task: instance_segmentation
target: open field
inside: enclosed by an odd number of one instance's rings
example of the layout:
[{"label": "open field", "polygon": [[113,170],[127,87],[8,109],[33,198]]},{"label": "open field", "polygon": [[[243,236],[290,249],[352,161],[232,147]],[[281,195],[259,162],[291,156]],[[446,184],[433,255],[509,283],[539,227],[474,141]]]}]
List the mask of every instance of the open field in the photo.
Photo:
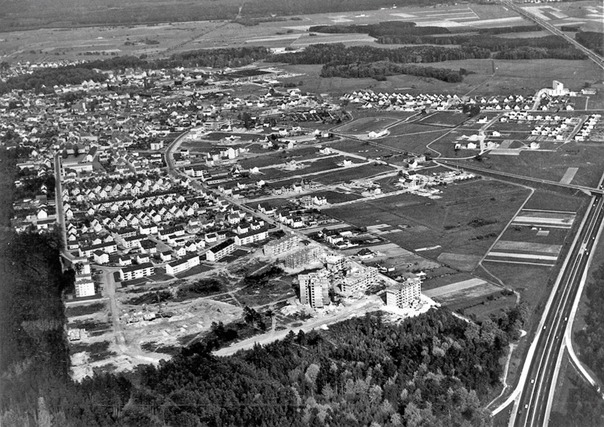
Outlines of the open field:
[{"label": "open field", "polygon": [[387,224],[393,228],[384,231],[381,236],[406,249],[432,248],[421,252],[421,255],[434,259],[444,252],[456,254],[482,256],[515,213],[528,194],[527,190],[494,181],[476,181],[468,183],[452,185],[445,188],[440,199],[432,200],[408,194],[386,197],[375,200],[360,201],[352,206],[324,210],[326,213],[345,222],[358,226],[371,226],[377,224]]},{"label": "open field", "polygon": [[278,180],[290,178],[296,176],[320,173],[329,170],[338,168],[338,162],[344,161],[344,157],[340,156],[336,156],[323,159],[318,159],[314,161],[307,161],[298,163],[298,167],[294,169],[289,169],[270,167],[261,169],[262,179],[269,180]]},{"label": "open field", "polygon": [[498,317],[506,310],[510,309],[516,305],[516,299],[515,295],[505,295],[501,292],[497,292],[484,296],[468,300],[465,300],[453,303],[448,306],[451,310],[461,312],[466,316],[470,316],[474,315],[479,320],[491,319],[491,315]]},{"label": "open field", "polygon": [[312,196],[321,197],[325,197],[328,203],[340,203],[345,202],[362,198],[362,196],[355,194],[349,193],[345,193],[334,191],[320,191],[309,194]]},{"label": "open field", "polygon": [[[601,165],[593,159],[604,158],[604,146],[585,146],[574,143],[569,143],[556,152],[543,152],[525,151],[517,156],[487,156],[482,160],[480,167],[503,171],[515,174],[560,182],[569,167],[579,168],[573,179],[573,184],[596,187],[602,175]],[[475,163],[472,159],[470,162]]]},{"label": "open field", "polygon": [[419,120],[418,119],[418,123],[429,125],[431,124],[434,125],[448,126],[453,127],[462,123],[468,120],[468,116],[458,111],[440,111],[429,115]]},{"label": "open field", "polygon": [[[243,158],[237,162],[245,169],[250,169],[256,167],[266,170],[270,169],[269,167],[282,165],[290,161],[302,162],[309,161],[319,159],[324,162],[329,162],[329,159],[336,159],[336,162],[344,160],[342,156],[331,155],[327,156],[319,153],[317,148],[313,147],[308,149],[305,148],[300,150],[278,151],[277,152],[271,151],[259,156],[248,158],[247,159]],[[362,161],[355,158],[349,158],[354,164]],[[302,171],[306,169],[298,169]]]},{"label": "open field", "polygon": [[342,168],[336,171],[331,172],[315,176],[311,180],[327,185],[335,184],[352,180],[357,179],[369,178],[378,174],[395,170],[390,166],[373,163],[356,167],[352,167]]},{"label": "open field", "polygon": [[391,136],[381,139],[376,144],[385,147],[389,147],[394,152],[408,152],[418,154],[434,154],[427,146],[446,135],[450,130],[439,127],[416,125],[397,125],[393,130]]},{"label": "open field", "polygon": [[380,158],[393,152],[390,148],[386,148],[376,144],[369,141],[361,141],[353,139],[345,139],[334,143],[330,143],[329,147],[339,150],[373,159]]},{"label": "open field", "polygon": [[537,306],[543,307],[546,297],[551,290],[551,285],[554,282],[557,272],[553,269],[546,267],[530,265],[521,265],[501,263],[493,263],[484,261],[484,266],[488,271],[504,283],[504,285],[516,291],[520,294],[521,300],[529,304],[534,313]]},{"label": "open field", "polygon": [[289,298],[295,297],[294,289],[292,286],[291,278],[270,279],[267,283],[263,283],[259,286],[253,286],[251,285],[236,292],[233,295],[240,304],[250,306],[250,307],[267,304]]},{"label": "open field", "polygon": [[584,203],[589,199],[585,196],[577,197],[537,190],[533,194],[524,207],[524,209],[533,209],[559,211],[577,212],[583,203]]},{"label": "open field", "polygon": [[[380,266],[389,269],[393,269],[390,274],[402,274],[406,272],[411,272],[420,270],[425,271],[428,275],[432,271],[440,268],[440,264],[419,255],[413,252],[404,249],[399,246],[392,243],[381,243],[376,245],[366,246],[377,255],[369,260],[363,261],[364,265],[375,266]],[[342,251],[346,254],[350,256],[355,254],[361,249],[358,247]],[[368,231],[377,234],[369,226]]]},{"label": "open field", "polygon": [[446,304],[461,300],[482,297],[486,295],[489,295],[500,290],[501,289],[489,283],[482,279],[474,278],[433,289],[425,291],[424,293],[431,298],[441,303]]},{"label": "open field", "polygon": [[443,252],[438,256],[437,260],[443,264],[458,269],[462,271],[473,271],[475,267],[481,259],[481,256],[477,255],[472,255],[455,253]]},{"label": "open field", "polygon": [[394,123],[399,119],[391,117],[365,117],[363,118],[357,119],[344,125],[338,127],[334,129],[335,132],[349,134],[364,134],[373,131],[379,131]]}]

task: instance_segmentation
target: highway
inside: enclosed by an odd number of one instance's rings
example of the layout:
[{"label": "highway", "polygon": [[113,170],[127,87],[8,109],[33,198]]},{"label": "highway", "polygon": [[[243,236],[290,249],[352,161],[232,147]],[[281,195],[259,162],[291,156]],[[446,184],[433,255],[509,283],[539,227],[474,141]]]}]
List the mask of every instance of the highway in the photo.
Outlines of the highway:
[{"label": "highway", "polygon": [[526,363],[530,364],[527,371],[523,370],[520,382],[521,389],[510,418],[510,426],[547,426],[555,389],[561,355],[565,347],[565,334],[575,299],[585,272],[589,267],[590,255],[597,242],[597,236],[604,218],[604,198],[600,195],[596,195],[592,198],[583,222],[561,273],[550,304],[546,307],[543,320],[540,325],[535,338],[534,353],[529,352]]},{"label": "highway", "polygon": [[601,57],[594,52],[580,44],[576,40],[547,21],[542,19],[509,0],[501,2],[508,7],[524,17],[534,22],[548,31],[555,35],[562,37],[576,48],[582,52],[593,62],[600,68],[604,69],[604,58]]}]

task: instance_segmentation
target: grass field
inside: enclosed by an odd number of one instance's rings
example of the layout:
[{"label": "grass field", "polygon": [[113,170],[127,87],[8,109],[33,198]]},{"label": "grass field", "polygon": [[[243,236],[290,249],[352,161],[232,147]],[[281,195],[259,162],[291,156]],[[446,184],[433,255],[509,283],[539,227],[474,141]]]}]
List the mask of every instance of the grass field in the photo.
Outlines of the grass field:
[{"label": "grass field", "polygon": [[[274,167],[266,168],[261,170],[262,176],[261,174],[262,179],[269,180],[278,180],[291,178],[294,176],[299,176],[318,173],[323,171],[338,168],[338,162],[343,161],[344,157],[340,156],[337,156],[324,159],[319,159],[315,161],[300,163],[300,168],[289,170]],[[310,180],[315,178],[309,177]]]},{"label": "grass field", "polygon": [[599,162],[592,161],[596,159],[604,158],[604,147],[594,146],[585,147],[574,143],[569,143],[556,152],[540,152],[526,151],[517,156],[487,156],[488,158],[483,160],[481,167],[504,171],[515,174],[560,182],[569,167],[575,167],[579,169],[572,180],[572,184],[596,187],[602,175],[602,168]]},{"label": "grass field", "polygon": [[434,152],[428,149],[427,146],[443,137],[452,130],[440,127],[411,124],[408,125],[398,125],[392,128],[391,136],[379,140],[379,145],[390,148],[395,152],[408,152],[416,154],[429,154],[434,155]]},{"label": "grass field", "polygon": [[[432,200],[408,194],[386,197],[380,199],[355,203],[353,209],[349,206],[325,210],[326,213],[345,222],[360,226],[369,226],[377,224],[387,224],[392,226],[395,232],[386,233],[381,236],[404,248],[411,250],[439,245],[440,247],[434,250],[422,252],[422,256],[435,259],[443,252],[482,256],[516,211],[528,194],[527,190],[498,182],[485,180],[449,186],[445,188],[442,199]],[[476,227],[476,219],[483,220],[484,225]]]},{"label": "grass field", "polygon": [[385,148],[380,145],[372,144],[368,141],[361,141],[353,139],[345,139],[334,143],[330,143],[328,147],[354,154],[357,154],[371,159],[380,158],[386,155],[392,154],[392,150],[388,148]]},{"label": "grass field", "polygon": [[323,174],[313,177],[313,181],[319,182],[322,184],[329,185],[352,180],[357,179],[369,178],[378,174],[394,170],[391,166],[374,164],[361,165],[363,166],[343,168],[336,171]]},{"label": "grass field", "polygon": [[[262,154],[257,156],[240,160],[239,163],[243,168],[248,169],[255,167],[261,168],[273,165],[282,164],[292,160],[300,161],[309,160],[320,158],[325,156],[319,153],[317,147],[304,147],[291,150],[279,150],[281,151],[264,150]],[[353,161],[357,159],[349,159]]]},{"label": "grass field", "polygon": [[440,111],[429,115],[424,118],[419,120],[418,123],[425,124],[427,125],[432,124],[452,127],[463,123],[468,120],[468,116],[458,111]]},{"label": "grass field", "polygon": [[582,204],[586,202],[587,197],[575,197],[538,190],[539,191],[535,191],[524,207],[526,209],[536,209],[547,210],[566,211],[577,212]]},{"label": "grass field", "polygon": [[551,287],[547,283],[553,283],[557,274],[555,270],[550,268],[537,266],[522,265],[522,266],[510,264],[485,262],[484,264],[487,270],[504,283],[506,287],[513,289],[519,293],[522,301],[526,301],[533,310],[538,306],[544,304],[546,296],[551,292]]},{"label": "grass field", "polygon": [[340,203],[355,200],[362,198],[362,196],[355,194],[349,193],[345,193],[333,191],[320,191],[311,194],[311,196],[321,197],[325,197],[328,203],[334,204],[335,203]]},{"label": "grass field", "polygon": [[399,119],[391,117],[365,117],[353,121],[334,129],[335,132],[350,134],[364,134],[373,131],[379,131],[394,123]]}]

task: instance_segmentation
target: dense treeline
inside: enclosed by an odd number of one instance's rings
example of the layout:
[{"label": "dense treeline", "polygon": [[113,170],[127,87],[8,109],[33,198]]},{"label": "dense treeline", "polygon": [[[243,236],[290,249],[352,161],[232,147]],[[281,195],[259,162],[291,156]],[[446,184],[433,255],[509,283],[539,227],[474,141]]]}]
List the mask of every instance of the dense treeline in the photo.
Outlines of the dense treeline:
[{"label": "dense treeline", "polygon": [[586,56],[581,52],[573,48],[553,49],[541,48],[525,46],[505,50],[498,52],[494,55],[494,59],[508,59],[512,60],[525,59],[552,59],[575,60],[579,60],[586,59]]},{"label": "dense treeline", "polygon": [[473,47],[485,49],[491,52],[496,52],[495,58],[502,59],[540,59],[544,58],[565,59],[586,59],[584,54],[568,44],[565,40],[558,36],[550,36],[534,38],[518,38],[508,39],[485,34],[483,35],[455,35],[434,37],[430,36],[421,37],[417,36],[382,36],[376,42],[384,44],[417,44],[448,45],[459,45],[463,47]]},{"label": "dense treeline", "polygon": [[91,69],[80,66],[66,66],[68,67],[38,69],[31,74],[24,74],[10,78],[5,82],[0,82],[0,94],[9,92],[14,89],[25,90],[34,90],[38,92],[52,91],[55,85],[79,84],[85,81],[101,82],[106,80],[106,76]]},{"label": "dense treeline", "polygon": [[600,55],[604,55],[604,35],[600,32],[580,31],[575,34],[575,39],[581,44],[591,50]]},{"label": "dense treeline", "polygon": [[97,60],[88,62],[79,66],[84,68],[106,70],[123,70],[127,68],[155,69],[196,66],[205,67],[212,67],[219,68],[244,66],[256,61],[266,58],[269,54],[270,50],[264,47],[242,47],[236,48],[205,49],[176,53],[165,59],[151,60],[147,60],[133,56],[124,56],[111,58],[103,60]]},{"label": "dense treeline", "polygon": [[180,67],[190,67],[194,66],[219,68],[244,66],[266,58],[270,52],[266,47],[242,47],[191,51],[174,54],[169,58],[150,61],[133,56],[125,56],[115,57],[103,60],[96,60],[80,64],[76,66],[68,66],[56,68],[46,68],[37,70],[30,74],[25,74],[10,78],[4,83],[0,81],[0,94],[9,92],[14,89],[25,90],[34,90],[38,92],[52,91],[55,85],[79,84],[90,80],[99,82],[107,80],[107,76],[96,70],[115,70],[122,71],[128,68],[137,69],[166,69]]},{"label": "dense treeline", "polygon": [[402,74],[423,77],[428,77],[451,83],[463,81],[463,76],[461,72],[449,69],[430,67],[424,67],[413,65],[401,64],[385,61],[371,63],[356,63],[339,65],[327,64],[321,70],[321,77],[369,78],[373,78],[377,80],[385,80],[387,76],[398,75]]},{"label": "dense treeline", "polygon": [[244,47],[240,48],[228,48],[204,50],[200,50],[185,52],[172,55],[169,62],[175,62],[182,66],[195,66],[221,68],[228,67],[237,67],[249,64],[266,58],[269,54],[270,50],[264,47]]},{"label": "dense treeline", "polygon": [[468,46],[457,48],[448,48],[436,46],[418,46],[402,47],[394,49],[385,49],[368,46],[355,46],[347,47],[339,42],[334,44],[320,44],[308,46],[304,51],[284,53],[270,57],[267,59],[294,64],[322,64],[339,65],[357,62],[365,62],[389,61],[399,63],[426,63],[465,59],[490,58],[490,51],[478,47]]},{"label": "dense treeline", "polygon": [[526,32],[541,31],[542,29],[540,26],[535,24],[536,25],[528,25],[504,27],[481,28],[477,29],[478,33],[483,34],[490,34],[494,35],[499,34],[504,34]]},{"label": "dense treeline", "polygon": [[[462,49],[470,50],[481,49],[496,53],[494,58],[501,59],[541,59],[545,58],[566,59],[585,59],[585,55],[568,44],[563,38],[554,35],[542,37],[522,38],[505,38],[497,37],[499,34],[540,30],[538,26],[532,25],[514,27],[492,28],[477,29],[477,34],[451,34],[451,30],[440,27],[418,27],[412,22],[388,21],[376,24],[362,25],[331,25],[310,27],[309,31],[333,33],[365,33],[376,38],[377,42],[381,44],[403,44],[449,46],[458,46]],[[581,33],[585,36],[579,36],[583,42],[593,46],[597,44],[601,47],[602,42],[601,33]],[[434,62],[428,59],[421,62]]]},{"label": "dense treeline", "polygon": [[[196,424],[219,425],[318,425],[347,426],[368,425],[374,422],[380,425],[489,425],[489,419],[478,396],[486,397],[498,383],[501,369],[498,359],[503,353],[508,338],[494,324],[487,322],[481,327],[464,322],[443,311],[432,311],[398,326],[384,322],[379,315],[371,315],[332,326],[329,333],[290,334],[285,340],[229,358],[218,359],[199,352],[187,351],[159,368],[147,367],[140,369],[140,386],[144,393],[135,394],[134,403],[148,405],[146,413],[138,412],[138,423],[165,422],[170,425]],[[161,414],[162,420],[148,413]]]},{"label": "dense treeline", "polygon": [[65,318],[61,297],[63,289],[69,285],[69,275],[62,273],[59,258],[60,238],[58,232],[43,236],[33,233],[16,234],[8,233],[3,235],[0,257],[2,276],[0,291],[0,329],[2,336],[0,351],[0,373],[2,377],[2,409],[15,408],[27,409],[36,406],[39,395],[38,388],[67,381],[70,360],[64,335]]},{"label": "dense treeline", "polygon": [[[13,214],[13,202],[16,198],[14,181],[17,179],[18,171],[16,164],[18,160],[16,149],[12,149],[0,148],[0,199],[3,203],[0,203],[0,230],[4,227],[10,227]],[[9,234],[5,231],[0,231],[1,236],[0,245],[4,238],[8,238]],[[0,142],[6,143],[7,139],[1,137]]]},{"label": "dense treeline", "polygon": [[285,53],[267,58],[268,60],[284,62],[292,64],[324,64],[320,75],[324,77],[370,77],[382,80],[387,76],[397,74],[405,74],[430,77],[449,82],[458,82],[462,80],[463,74],[455,70],[413,66],[408,63],[426,63],[466,59],[487,58],[491,55],[489,51],[478,47],[466,46],[459,48],[448,48],[436,46],[420,46],[402,47],[395,49],[385,49],[368,46],[358,46],[346,47],[342,44],[319,44],[308,46],[303,52]]}]

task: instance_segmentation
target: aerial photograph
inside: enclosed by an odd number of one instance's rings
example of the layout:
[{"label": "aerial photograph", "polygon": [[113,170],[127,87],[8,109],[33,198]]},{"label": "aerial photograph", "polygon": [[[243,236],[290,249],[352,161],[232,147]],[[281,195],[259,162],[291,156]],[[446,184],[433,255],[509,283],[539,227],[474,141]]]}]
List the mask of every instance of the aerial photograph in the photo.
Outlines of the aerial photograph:
[{"label": "aerial photograph", "polygon": [[0,427],[332,426],[336,427],[604,427],[604,124],[604,3],[600,0],[0,0]]}]

